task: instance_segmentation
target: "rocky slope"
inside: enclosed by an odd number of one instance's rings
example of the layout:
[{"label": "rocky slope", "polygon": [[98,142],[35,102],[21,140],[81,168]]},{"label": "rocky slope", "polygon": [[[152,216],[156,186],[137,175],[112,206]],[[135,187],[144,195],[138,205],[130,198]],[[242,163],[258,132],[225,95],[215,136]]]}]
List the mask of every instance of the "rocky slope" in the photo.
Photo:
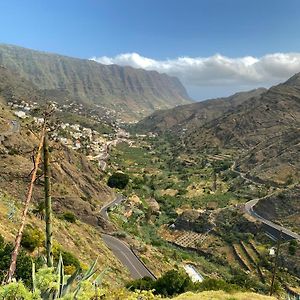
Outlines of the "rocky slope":
[{"label": "rocky slope", "polygon": [[273,87],[259,97],[250,99],[241,104],[233,110],[228,112],[206,124],[188,132],[184,138],[188,147],[193,147],[199,149],[203,149],[207,147],[216,146],[223,148],[235,148],[243,152],[239,160],[237,166],[246,173],[250,171],[251,175],[284,184],[291,177],[295,179],[299,179],[300,165],[299,155],[300,145],[300,96],[299,73],[292,81]]},{"label": "rocky slope", "polygon": [[163,132],[169,132],[173,134],[180,134],[184,130],[191,130],[196,127],[199,127],[221,116],[226,112],[232,110],[245,101],[251,98],[260,96],[263,92],[267,91],[263,87],[249,92],[243,92],[237,93],[229,97],[215,99],[211,99],[204,101],[176,107],[172,109],[157,111],[137,123],[136,128],[138,131],[162,133]]},{"label": "rocky slope", "polygon": [[243,147],[250,148],[256,146],[268,138],[277,137],[287,130],[298,129],[300,120],[300,89],[295,86],[289,86],[285,84],[281,84],[272,88],[257,98],[253,98],[249,99],[231,111],[228,111],[220,117],[213,120],[202,127],[201,134],[198,131],[201,125],[188,133],[187,135],[192,138],[199,136],[198,140],[206,138],[208,145],[210,140],[219,146],[228,147]]},{"label": "rocky slope", "polygon": [[[95,165],[90,163],[85,156],[76,152],[57,142],[51,142],[52,155],[52,172],[53,182],[52,193],[54,209],[58,215],[68,211],[73,212],[78,218],[87,223],[96,226],[98,225],[98,211],[102,205],[113,197],[113,192],[101,181],[102,171]],[[0,189],[15,198],[24,201],[30,178],[30,173],[33,168],[32,156],[38,144],[38,138],[37,133],[31,130],[31,126],[26,120],[22,121],[14,121],[15,117],[5,105],[0,102],[0,158],[0,168],[1,172],[0,185]],[[37,180],[34,199],[35,205],[42,201],[43,197],[43,177]],[[16,122],[19,126],[15,126]],[[41,169],[38,173],[42,173]]]},{"label": "rocky slope", "polygon": [[25,101],[26,102],[30,102],[45,103],[51,101],[66,102],[69,98],[68,94],[64,91],[54,90],[41,90],[34,84],[32,82],[21,76],[15,71],[0,65],[0,94],[5,102],[13,101],[17,100],[19,102]]},{"label": "rocky slope", "polygon": [[[107,279],[119,285],[121,281],[128,280],[130,275],[105,245],[101,236],[104,227],[109,230],[108,225],[99,215],[99,211],[103,204],[113,199],[114,193],[106,186],[105,179],[101,179],[103,174],[99,167],[87,160],[85,156],[57,142],[50,141],[52,185],[52,205],[54,213],[53,226],[53,235],[55,245],[59,244],[78,258],[84,266],[88,265],[98,257],[98,264],[99,270],[103,270],[109,265]],[[38,143],[38,131],[33,131],[30,119],[21,120],[16,118],[4,103],[4,97],[0,95],[0,168],[1,172],[0,181],[0,234],[4,236],[7,241],[13,241],[20,222],[20,218],[30,179],[30,174],[34,165],[32,158]],[[38,172],[38,178],[35,183],[32,201],[26,223],[42,229],[44,225],[42,205],[43,201],[44,178],[40,177],[43,167],[41,163]],[[70,223],[64,217],[65,212],[75,215],[76,223]]]},{"label": "rocky slope", "polygon": [[0,45],[0,65],[4,66],[14,71],[33,83],[40,89],[49,91],[58,90],[67,94],[73,100],[90,106],[97,105],[101,105],[115,110],[121,114],[124,118],[140,118],[152,112],[157,109],[163,109],[190,102],[189,98],[184,87],[177,78],[173,77],[153,71],[147,71],[140,69],[136,69],[129,67],[122,67],[115,65],[103,65],[93,61],[73,58],[31,50],[19,47],[8,45]]},{"label": "rocky slope", "polygon": [[299,204],[300,190],[300,184],[290,189],[283,192],[278,195],[274,195],[259,201],[255,207],[255,211],[264,218],[272,220],[290,228],[296,232],[300,234],[300,208]]}]

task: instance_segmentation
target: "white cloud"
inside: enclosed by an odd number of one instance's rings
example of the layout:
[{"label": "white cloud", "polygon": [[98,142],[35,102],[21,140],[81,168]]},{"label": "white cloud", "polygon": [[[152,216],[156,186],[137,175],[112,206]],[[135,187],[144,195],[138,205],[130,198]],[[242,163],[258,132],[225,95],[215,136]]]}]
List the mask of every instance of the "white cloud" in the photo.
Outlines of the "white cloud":
[{"label": "white cloud", "polygon": [[219,54],[209,57],[179,57],[175,59],[159,60],[144,57],[136,53],[128,53],[118,55],[114,57],[94,57],[90,59],[103,64],[112,64],[125,65],[148,70],[154,70],[176,76],[189,88],[205,88],[213,87],[236,88],[237,91],[242,87],[269,86],[273,84],[287,79],[294,74],[300,71],[300,53],[279,53],[269,54],[259,58],[250,56],[235,58],[230,58]]}]

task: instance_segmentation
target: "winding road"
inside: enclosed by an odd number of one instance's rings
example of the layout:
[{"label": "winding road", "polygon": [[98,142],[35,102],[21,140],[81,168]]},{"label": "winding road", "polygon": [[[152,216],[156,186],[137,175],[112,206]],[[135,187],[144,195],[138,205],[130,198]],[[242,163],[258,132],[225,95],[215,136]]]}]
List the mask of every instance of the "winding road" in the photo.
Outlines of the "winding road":
[{"label": "winding road", "polygon": [[271,238],[276,240],[280,238],[284,240],[288,240],[295,239],[299,241],[300,243],[300,235],[286,228],[276,224],[264,218],[258,214],[254,211],[254,206],[261,200],[265,198],[266,198],[266,196],[261,198],[251,200],[246,203],[244,207],[246,212],[247,213],[257,220],[263,223],[264,225],[264,230],[268,233]]},{"label": "winding road", "polygon": [[[257,213],[254,209],[255,206],[259,201],[271,196],[273,194],[270,194],[263,197],[254,199],[247,202],[244,207],[246,213],[262,223],[265,231],[271,239],[276,240],[281,239],[286,240],[290,240],[295,239],[299,241],[300,241],[300,235],[284,227],[274,223],[271,221],[264,218]],[[235,169],[236,165],[236,162],[234,162],[231,168],[231,170],[239,175],[239,176],[245,180],[257,185],[262,185],[262,184],[253,180],[249,178],[247,178],[246,174],[243,173]]]},{"label": "winding road", "polygon": [[[102,234],[103,241],[105,242],[107,246],[121,262],[130,272],[133,279],[137,279],[145,277],[149,277],[153,279],[156,279],[155,275],[148,269],[145,265],[132,250],[125,242],[111,235],[106,234]],[[125,200],[121,195],[117,195],[115,199],[111,202],[102,207],[100,214],[105,220],[109,221],[108,213],[108,209],[114,206],[119,204]]]}]

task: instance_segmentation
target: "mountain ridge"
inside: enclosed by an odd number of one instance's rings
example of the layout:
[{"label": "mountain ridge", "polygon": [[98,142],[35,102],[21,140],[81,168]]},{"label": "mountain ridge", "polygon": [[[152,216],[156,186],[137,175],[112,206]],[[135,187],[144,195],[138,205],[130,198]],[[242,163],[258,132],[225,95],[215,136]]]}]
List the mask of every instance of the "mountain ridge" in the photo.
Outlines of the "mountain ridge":
[{"label": "mountain ridge", "polygon": [[16,72],[42,90],[58,90],[67,92],[70,98],[76,102],[81,103],[87,106],[102,105],[108,108],[113,109],[122,114],[130,119],[137,119],[146,115],[159,108],[167,108],[181,104],[192,102],[184,87],[181,83],[178,78],[159,73],[155,71],[146,71],[142,69],[137,69],[127,66],[123,67],[116,65],[104,65],[97,62],[85,59],[74,58],[57,54],[38,51],[16,46],[0,44],[0,65]]},{"label": "mountain ridge", "polygon": [[228,110],[232,109],[248,99],[248,98],[257,97],[267,90],[263,88],[256,89],[244,92],[238,92],[228,97],[224,97],[212,99],[208,99],[203,101],[179,106],[165,110],[157,111],[140,121],[136,126],[137,130],[160,132],[170,131],[176,134],[182,125],[188,126],[192,126],[196,121],[202,125],[220,116]]}]

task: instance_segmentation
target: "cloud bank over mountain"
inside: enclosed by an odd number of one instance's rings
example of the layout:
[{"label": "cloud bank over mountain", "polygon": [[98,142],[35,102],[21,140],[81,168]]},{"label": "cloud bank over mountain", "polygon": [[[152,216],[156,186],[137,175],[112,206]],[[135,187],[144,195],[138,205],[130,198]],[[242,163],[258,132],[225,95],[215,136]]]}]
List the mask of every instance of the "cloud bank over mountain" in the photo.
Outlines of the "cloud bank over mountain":
[{"label": "cloud bank over mountain", "polygon": [[[248,56],[235,58],[231,58],[218,54],[208,57],[179,57],[175,59],[157,60],[141,56],[137,53],[126,53],[111,57],[104,56],[100,57],[93,57],[90,59],[103,64],[116,64],[124,66],[126,65],[147,70],[154,70],[171,75],[176,76],[186,85],[193,97],[210,96],[208,92],[214,89],[215,93],[229,93],[243,89],[263,86],[267,87],[271,85],[285,80],[294,74],[300,71],[300,53],[278,53],[270,54],[257,58],[258,57]],[[211,96],[219,96],[212,93]]]}]

